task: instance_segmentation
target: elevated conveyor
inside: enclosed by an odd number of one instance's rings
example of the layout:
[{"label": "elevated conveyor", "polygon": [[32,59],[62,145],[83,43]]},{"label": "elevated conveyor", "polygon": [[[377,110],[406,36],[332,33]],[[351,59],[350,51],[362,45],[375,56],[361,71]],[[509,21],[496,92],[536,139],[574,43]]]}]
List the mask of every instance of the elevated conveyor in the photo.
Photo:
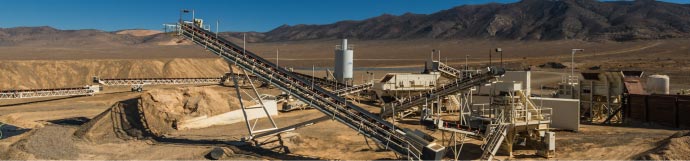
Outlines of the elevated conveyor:
[{"label": "elevated conveyor", "polygon": [[333,91],[333,93],[335,93],[339,95],[340,96],[349,95],[347,94],[352,94],[364,91],[372,88],[374,84],[370,83],[364,83],[366,84],[354,85],[356,86],[351,86]]},{"label": "elevated conveyor", "polygon": [[313,79],[314,84],[323,87],[332,89],[334,88],[338,88],[338,89],[346,87],[353,87],[350,85],[348,85],[331,80],[313,76],[310,75],[297,72],[292,72],[296,75],[308,81],[312,81]]},{"label": "elevated conveyor", "polygon": [[64,88],[42,89],[34,89],[12,90],[4,90],[0,91],[0,99],[9,99],[32,98],[46,97],[67,96],[91,96],[100,91],[100,86],[95,85],[93,86],[88,86],[73,88]]},{"label": "elevated conveyor", "polygon": [[379,117],[356,105],[349,103],[343,98],[316,85],[312,86],[310,82],[294,73],[281,68],[249,51],[247,51],[237,45],[217,36],[209,31],[203,29],[191,22],[181,21],[177,32],[181,36],[190,40],[196,44],[220,56],[232,64],[242,68],[254,75],[289,93],[304,102],[308,103],[325,114],[359,132],[365,136],[371,138],[387,148],[392,150],[410,159],[421,160],[434,160],[441,159],[445,147],[433,143],[405,130],[393,125]]},{"label": "elevated conveyor", "polygon": [[450,83],[437,87],[432,90],[413,97],[399,99],[383,107],[380,113],[381,117],[389,117],[393,115],[395,109],[395,112],[403,112],[413,107],[418,106],[425,104],[427,100],[433,100],[437,98],[453,94],[463,90],[465,90],[494,78],[497,76],[503,75],[506,72],[501,68],[489,68],[488,72],[476,74],[467,74],[463,77],[456,79]]},{"label": "elevated conveyor", "polygon": [[106,86],[120,86],[143,85],[170,85],[193,84],[217,84],[221,83],[225,81],[224,77],[220,77],[196,78],[112,78],[102,79],[97,77],[93,77],[93,82]]},{"label": "elevated conveyor", "polygon": [[443,76],[449,78],[455,78],[462,77],[460,76],[464,73],[462,71],[451,67],[439,61],[434,61],[434,67],[435,65],[437,71],[439,71],[442,75]]}]

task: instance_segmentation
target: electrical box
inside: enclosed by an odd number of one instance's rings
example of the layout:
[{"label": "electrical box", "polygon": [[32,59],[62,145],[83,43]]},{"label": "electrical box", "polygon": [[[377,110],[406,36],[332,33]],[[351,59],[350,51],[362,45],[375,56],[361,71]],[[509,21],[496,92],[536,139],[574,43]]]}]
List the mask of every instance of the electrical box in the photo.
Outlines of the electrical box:
[{"label": "electrical box", "polygon": [[441,160],[445,154],[445,147],[442,146],[435,143],[431,143],[423,148],[421,159],[424,160]]},{"label": "electrical box", "polygon": [[555,132],[546,132],[545,139],[544,139],[547,145],[547,150],[551,151],[554,150],[555,150]]},{"label": "electrical box", "polygon": [[555,157],[555,132],[546,132],[543,138],[543,149],[538,150],[538,155],[540,155],[546,158],[551,158]]}]

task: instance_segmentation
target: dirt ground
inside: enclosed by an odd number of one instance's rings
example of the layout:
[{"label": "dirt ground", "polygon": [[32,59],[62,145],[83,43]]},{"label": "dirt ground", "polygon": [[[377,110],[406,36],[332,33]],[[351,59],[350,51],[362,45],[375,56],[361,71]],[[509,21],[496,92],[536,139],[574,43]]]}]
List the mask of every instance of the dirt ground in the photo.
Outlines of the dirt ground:
[{"label": "dirt ground", "polygon": [[[139,97],[141,93],[129,92],[129,87],[111,88],[94,96],[7,100],[0,100],[0,122],[10,124],[2,129],[6,137],[0,140],[0,155],[0,159],[149,159],[153,160],[166,159],[205,159],[205,154],[215,147],[224,147],[228,153],[227,159],[303,159],[349,159],[354,160],[399,159],[394,152],[388,151],[341,123],[331,120],[282,134],[280,139],[286,147],[279,146],[277,137],[261,138],[258,143],[242,141],[247,135],[246,124],[240,123],[191,130],[173,131],[155,138],[119,139],[105,143],[97,143],[74,135],[83,125],[109,109],[118,102]],[[650,74],[668,74],[671,78],[671,90],[690,89],[690,56],[689,39],[625,42],[592,42],[570,41],[534,42],[451,41],[351,41],[355,46],[355,83],[381,78],[385,73],[398,72],[415,72],[419,70],[433,48],[441,49],[443,60],[456,67],[464,66],[465,55],[469,55],[469,67],[474,68],[488,64],[488,50],[497,47],[503,47],[505,66],[512,69],[533,68],[533,90],[542,85],[552,85],[560,80],[569,70],[535,67],[546,62],[558,62],[570,66],[570,48],[585,48],[586,52],[576,55],[576,72],[589,71],[588,67],[601,66],[601,70],[643,70]],[[2,47],[0,57],[0,80],[0,89],[15,89],[73,87],[90,84],[92,76],[129,78],[136,77],[218,77],[228,70],[227,64],[222,60],[195,46],[161,46],[157,47],[138,47],[120,50],[88,49],[24,48]],[[679,159],[688,160],[687,155],[675,155],[684,152],[668,151],[680,147],[688,147],[687,136],[671,137],[681,129],[669,129],[652,125],[606,125],[584,124],[578,132],[557,131],[556,159],[571,160],[590,159],[603,160],[658,159]],[[248,48],[274,62],[275,49],[280,49],[280,64],[304,73],[311,73],[311,67],[328,67],[332,65],[333,45],[338,44],[337,40],[321,41],[247,44]],[[325,116],[317,110],[303,110],[279,114],[275,118],[279,126],[290,125]],[[470,139],[464,146],[460,159],[477,160],[481,154],[481,141]],[[540,160],[545,158],[534,156],[534,151],[518,147],[514,157],[498,156],[498,159]],[[395,123],[403,127],[418,129],[442,139],[442,132],[426,130],[414,120],[403,120]],[[207,85],[202,87],[232,95],[235,91],[227,86]],[[146,86],[145,90],[164,90],[178,86]],[[260,93],[279,94],[278,89],[261,89]],[[360,104],[371,112],[378,112],[378,108],[370,105]],[[260,118],[258,128],[268,127],[268,121]],[[325,69],[315,70],[317,76],[325,77]],[[494,53],[492,63],[496,63],[498,53]]]},{"label": "dirt ground", "polygon": [[[208,128],[170,132],[158,139],[123,139],[105,143],[98,143],[77,137],[74,134],[82,124],[109,108],[114,102],[138,97],[139,93],[127,92],[125,87],[119,89],[108,89],[106,93],[88,97],[50,99],[0,105],[0,121],[9,124],[30,130],[0,141],[0,150],[4,155],[2,159],[205,159],[204,155],[215,147],[226,147],[233,153],[225,159],[351,159],[355,160],[398,159],[395,153],[388,151],[346,126],[334,120],[330,120],[282,134],[283,145],[288,148],[282,148],[277,143],[278,137],[270,137],[258,139],[258,147],[241,140],[248,135],[244,122],[229,125],[213,126]],[[666,129],[649,125],[625,125],[617,126],[595,125],[582,125],[580,131],[576,132],[561,131],[557,132],[557,159],[567,159],[626,160],[639,158],[647,152],[659,147],[662,142],[679,130],[673,129]],[[290,125],[325,116],[318,111],[313,109],[281,113],[275,118],[279,126]],[[461,159],[478,159],[482,152],[478,148],[482,142],[478,140],[468,139],[468,143],[464,145]],[[397,124],[403,127],[422,130],[438,138],[442,138],[442,131],[429,131],[414,121],[398,121]],[[534,150],[521,150],[518,146],[513,159],[544,159],[534,155]],[[214,90],[231,92],[233,88],[213,85],[202,87]],[[178,87],[156,86],[144,87],[153,91],[165,90]],[[257,127],[263,128],[269,125],[266,119],[260,119]],[[373,112],[377,112],[377,107],[365,104],[359,104]],[[276,89],[262,89],[264,93],[278,93]],[[508,156],[498,156],[497,159],[508,159]]]},{"label": "dirt ground", "polygon": [[[489,64],[489,51],[499,47],[503,49],[503,54],[492,52],[492,65],[497,65],[502,54],[505,67],[515,70],[529,69],[542,71],[569,72],[565,69],[537,68],[547,62],[559,62],[570,67],[571,49],[580,48],[586,51],[575,54],[575,63],[576,71],[590,71],[589,67],[600,66],[598,71],[619,70],[642,70],[648,74],[666,74],[670,76],[672,89],[690,89],[690,54],[689,39],[668,39],[664,40],[620,42],[593,42],[572,40],[550,41],[499,41],[477,40],[370,40],[366,41],[354,40],[349,41],[355,45],[354,64],[355,70],[362,73],[355,73],[356,80],[361,81],[362,74],[370,68],[385,68],[387,72],[399,72],[418,71],[429,57],[432,49],[440,49],[442,61],[459,68],[465,65],[466,55],[470,68],[479,68]],[[135,46],[126,48],[90,47],[79,48],[69,47],[60,48],[50,47],[0,47],[0,80],[0,89],[20,89],[74,87],[90,84],[93,76],[104,78],[161,77],[218,77],[227,71],[227,64],[216,56],[195,45],[178,45],[174,46]],[[339,40],[312,41],[250,43],[246,45],[248,49],[270,61],[276,61],[276,50],[279,50],[279,65],[310,73],[312,67],[316,67],[318,72],[324,72],[326,68],[333,68],[333,48]],[[384,72],[374,74],[375,78],[380,78]]]}]

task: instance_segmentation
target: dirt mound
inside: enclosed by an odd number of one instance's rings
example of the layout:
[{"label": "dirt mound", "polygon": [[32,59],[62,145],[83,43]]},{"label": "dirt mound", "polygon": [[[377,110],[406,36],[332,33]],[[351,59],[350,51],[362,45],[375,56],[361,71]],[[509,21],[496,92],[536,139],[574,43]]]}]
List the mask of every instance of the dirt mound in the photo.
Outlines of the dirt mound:
[{"label": "dirt mound", "polygon": [[58,61],[46,60],[24,61],[3,61],[0,64],[0,81],[0,89],[24,89],[78,87],[92,83],[92,76],[98,76],[101,78],[154,78],[189,77],[220,77],[229,70],[226,61],[219,59],[194,59],[180,58],[178,59],[149,59],[131,60],[127,59],[119,60],[72,60]]},{"label": "dirt mound", "polygon": [[166,46],[177,45],[191,45],[192,43],[192,42],[186,39],[178,38],[173,38],[167,41],[162,41],[155,43],[158,45]]},{"label": "dirt mound", "polygon": [[142,112],[149,129],[154,135],[161,135],[174,130],[177,122],[190,118],[201,116],[211,116],[235,110],[240,108],[236,98],[230,95],[230,92],[215,91],[198,87],[191,87],[189,88],[163,89],[155,90],[142,94],[139,107]]},{"label": "dirt mound", "polygon": [[562,64],[563,63],[555,62],[547,62],[547,63],[539,65],[540,68],[547,68],[562,69],[568,67]]},{"label": "dirt mound", "polygon": [[79,138],[98,143],[109,142],[117,142],[122,140],[139,139],[143,139],[149,137],[159,137],[175,130],[176,123],[186,119],[205,115],[212,116],[234,110],[239,109],[239,104],[236,98],[226,91],[199,87],[179,87],[181,88],[159,89],[150,91],[143,94],[140,97],[122,101],[116,103],[109,109],[98,115],[80,127],[74,134]]},{"label": "dirt mound", "polygon": [[136,29],[134,30],[124,30],[116,32],[116,34],[125,35],[129,35],[141,37],[139,36],[148,36],[158,34],[163,32],[156,30],[150,30]]},{"label": "dirt mound", "polygon": [[636,159],[641,160],[690,160],[690,131],[681,131],[676,133],[668,138],[660,142],[659,146],[649,151],[644,153]]},{"label": "dirt mound", "polygon": [[131,139],[141,139],[149,135],[145,135],[145,128],[141,121],[142,119],[138,109],[139,99],[137,98],[121,101],[116,103],[110,108],[95,117],[88,122],[82,125],[74,134],[75,136],[89,141],[98,143],[111,142],[118,142],[122,139],[128,140]]}]

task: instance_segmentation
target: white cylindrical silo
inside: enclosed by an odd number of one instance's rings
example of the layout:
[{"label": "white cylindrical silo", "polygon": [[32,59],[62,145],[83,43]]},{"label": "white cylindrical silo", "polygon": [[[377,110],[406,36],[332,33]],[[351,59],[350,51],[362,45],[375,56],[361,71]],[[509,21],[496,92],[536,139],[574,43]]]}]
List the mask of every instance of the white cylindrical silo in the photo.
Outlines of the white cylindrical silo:
[{"label": "white cylindrical silo", "polygon": [[647,78],[647,82],[646,84],[648,93],[653,94],[669,94],[670,92],[670,80],[669,76],[665,75],[651,75]]},{"label": "white cylindrical silo", "polygon": [[343,39],[342,42],[341,46],[336,46],[335,53],[335,72],[334,76],[335,76],[338,82],[345,82],[352,79],[353,77],[353,51],[351,46],[348,46],[347,39]]}]

